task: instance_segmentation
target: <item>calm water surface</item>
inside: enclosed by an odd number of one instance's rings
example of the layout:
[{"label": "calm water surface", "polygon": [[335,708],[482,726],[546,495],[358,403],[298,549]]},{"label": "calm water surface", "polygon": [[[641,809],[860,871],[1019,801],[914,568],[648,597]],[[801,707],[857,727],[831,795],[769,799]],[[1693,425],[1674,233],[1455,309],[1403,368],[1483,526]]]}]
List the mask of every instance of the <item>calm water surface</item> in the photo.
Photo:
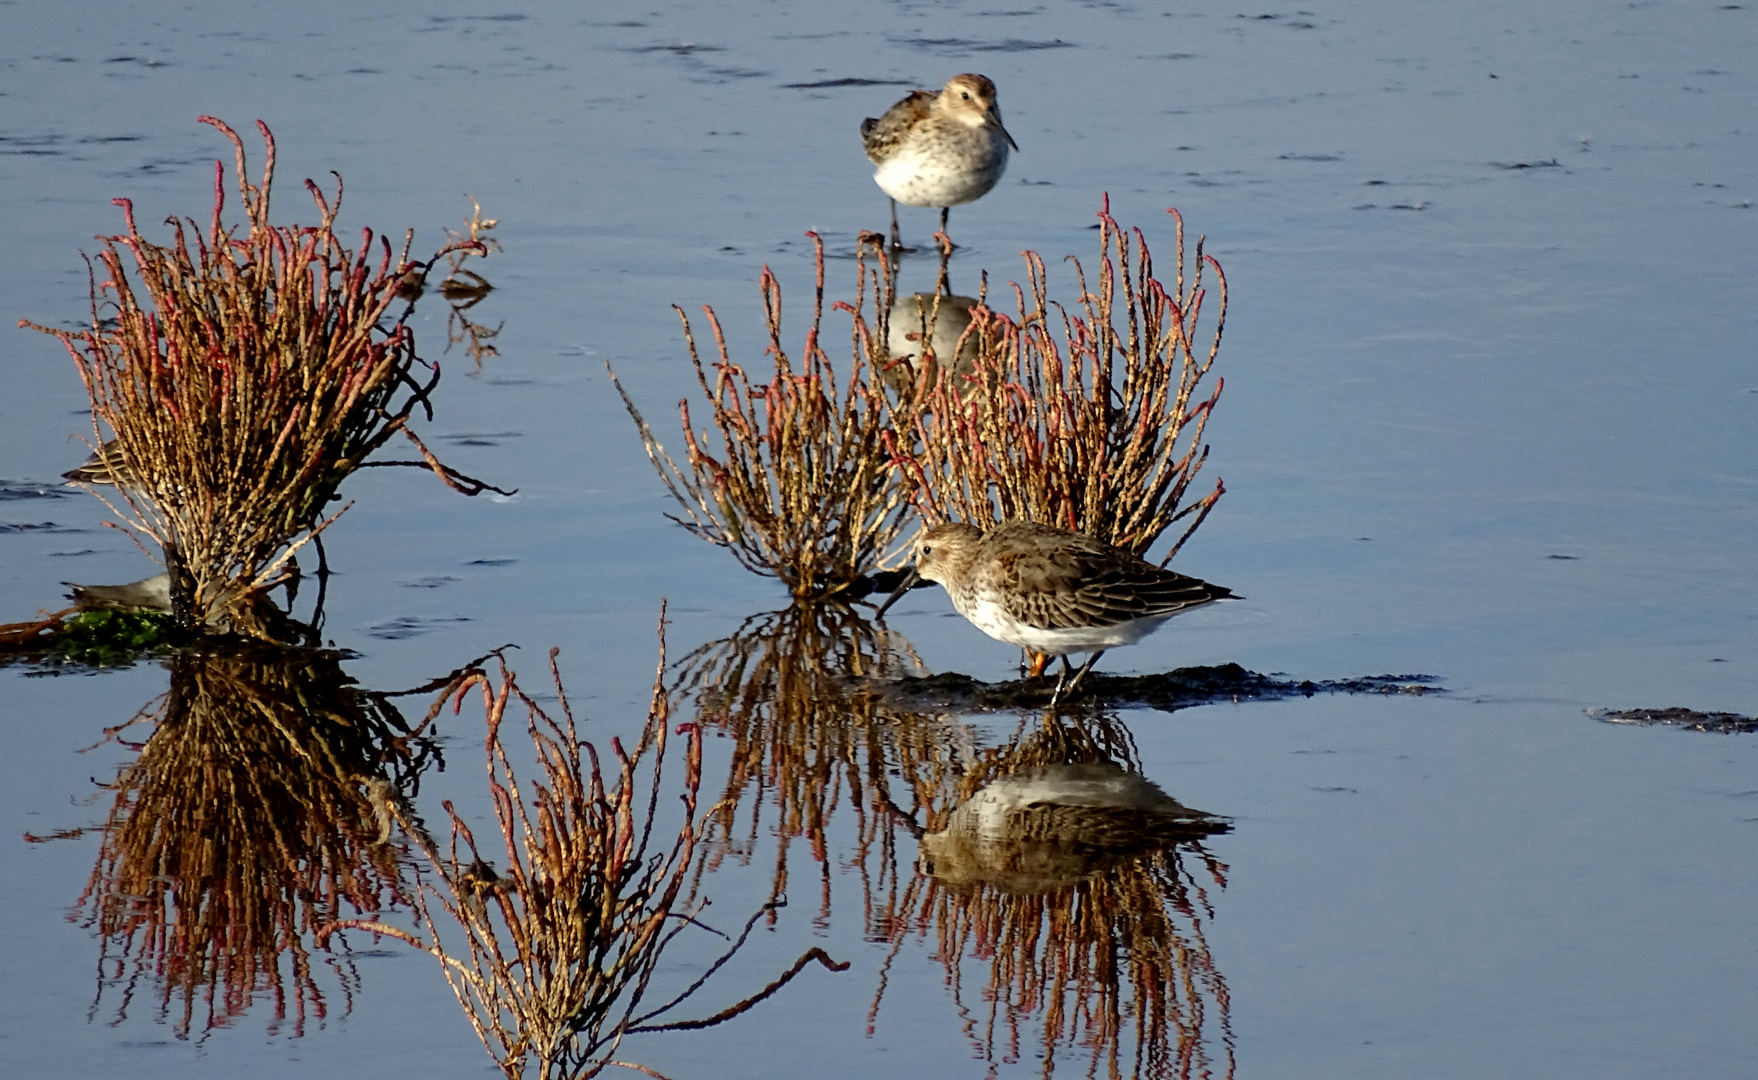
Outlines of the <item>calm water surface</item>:
[{"label": "calm water surface", "polygon": [[[310,219],[296,181],[335,169],[347,179],[346,221],[437,244],[479,198],[506,248],[483,268],[498,288],[473,314],[504,329],[481,372],[453,349],[428,435],[450,463],[520,493],[465,501],[416,472],[372,471],[349,482],[356,506],[331,533],[328,628],[365,687],[412,687],[505,642],[533,686],[552,643],[595,738],[638,727],[652,680],[657,607],[669,597],[674,657],[783,602],[781,591],[665,521],[666,501],[603,371],[609,359],[664,438],[676,439],[671,405],[693,387],[671,305],[717,307],[741,356],[760,363],[759,267],[781,275],[792,325],[809,310],[811,228],[827,239],[832,295],[852,292],[854,234],[886,220],[855,130],[910,88],[973,70],[992,76],[1019,152],[996,191],[953,214],[955,285],[1020,276],[1019,250],[1090,256],[1101,192],[1170,259],[1169,205],[1207,238],[1233,286],[1210,466],[1230,491],[1178,562],[1251,600],[1190,616],[1105,663],[1113,671],[1225,662],[1312,678],[1423,671],[1450,689],[1438,698],[1334,698],[1125,713],[1141,771],[1182,802],[1233,820],[1204,846],[1226,881],[1186,851],[1203,948],[1226,987],[1198,1034],[1212,1074],[1248,1076],[1746,1076],[1758,1054],[1758,932],[1747,912],[1758,885],[1758,742],[1598,723],[1585,709],[1639,705],[1758,710],[1758,363],[1758,66],[1758,7],[1713,3],[1420,5],[1361,2],[1280,9],[1114,4],[671,5],[291,6],[0,3],[0,315],[54,322],[81,318],[92,235],[121,226],[110,197],[132,197],[142,222],[205,211],[218,138],[196,115],[270,123],[282,147],[277,217]],[[296,1031],[268,994],[230,1021],[181,1037],[148,978],[126,1006],[75,906],[99,852],[97,832],[41,844],[23,838],[102,824],[122,747],[79,753],[167,689],[164,667],[83,677],[0,676],[12,737],[0,771],[0,911],[0,1073],[151,1076],[490,1075],[489,1063],[428,958],[357,937],[353,976],[320,971],[328,1012]],[[788,906],[729,968],[704,1013],[755,990],[813,944],[852,964],[840,975],[812,968],[767,1006],[711,1032],[633,1038],[621,1054],[671,1076],[1038,1074],[1043,1022],[1027,1013],[1016,1050],[989,1037],[988,959],[878,927],[861,822],[847,795],[825,816],[823,849],[790,842]],[[59,605],[58,581],[133,581],[153,568],[88,496],[0,500],[0,621]],[[58,344],[18,330],[0,367],[0,478],[13,496],[38,490],[84,456],[85,395]],[[932,670],[1007,678],[1017,655],[966,626],[937,591],[913,594],[893,620]],[[703,883],[721,927],[769,897],[779,856],[773,791],[740,804],[748,828]],[[479,713],[441,721],[449,768],[424,779],[421,800],[488,821]],[[881,740],[880,755],[906,755],[911,736],[974,750],[1013,739],[1019,717],[939,717]],[[685,935],[661,975],[681,984],[716,954],[718,939]],[[428,356],[444,348],[444,309],[433,303],[416,331]],[[718,793],[737,747],[711,739],[706,786]],[[900,892],[911,884],[915,840],[897,833]],[[904,208],[906,235],[925,237],[933,214]],[[1079,1046],[1057,1052],[1058,1073],[1086,1073]],[[906,287],[929,288],[931,268],[906,265]]]}]

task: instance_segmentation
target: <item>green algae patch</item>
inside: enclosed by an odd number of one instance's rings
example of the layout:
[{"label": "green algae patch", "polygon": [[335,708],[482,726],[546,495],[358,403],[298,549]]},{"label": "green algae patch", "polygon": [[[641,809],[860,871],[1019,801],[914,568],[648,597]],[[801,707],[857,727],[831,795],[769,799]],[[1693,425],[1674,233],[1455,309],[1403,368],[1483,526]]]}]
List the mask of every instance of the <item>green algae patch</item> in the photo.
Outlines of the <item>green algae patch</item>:
[{"label": "green algae patch", "polygon": [[0,626],[0,666],[21,662],[50,667],[75,666],[97,668],[128,666],[147,656],[161,654],[181,639],[170,613],[108,609],[58,613],[34,622]]}]

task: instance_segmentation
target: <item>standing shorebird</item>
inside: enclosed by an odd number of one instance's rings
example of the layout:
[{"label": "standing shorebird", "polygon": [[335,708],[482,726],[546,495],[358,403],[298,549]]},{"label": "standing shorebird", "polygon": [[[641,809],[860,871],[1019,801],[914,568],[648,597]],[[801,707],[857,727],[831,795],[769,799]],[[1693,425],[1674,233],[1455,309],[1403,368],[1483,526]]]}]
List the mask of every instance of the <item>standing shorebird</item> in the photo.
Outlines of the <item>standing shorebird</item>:
[{"label": "standing shorebird", "polygon": [[939,94],[923,90],[912,91],[879,118],[865,118],[860,129],[867,156],[876,166],[875,181],[891,199],[892,247],[900,247],[895,204],[941,208],[941,231],[945,233],[950,206],[972,202],[992,189],[1004,173],[1010,148],[1019,149],[1001,121],[995,86],[987,77],[976,74],[954,75]]},{"label": "standing shorebird", "polygon": [[[965,524],[944,524],[928,530],[915,544],[915,569],[878,610],[880,615],[919,578],[941,583],[959,613],[991,637],[1021,647],[1031,655],[1030,677],[1040,677],[1052,656],[1064,660],[1056,695],[1074,688],[1108,648],[1135,643],[1175,615],[1213,601],[1236,598],[1229,589],[1154,566],[1124,550],[1079,533],[1029,522],[1007,522],[986,532]],[[1080,652],[1091,654],[1070,681],[1068,654]]]}]

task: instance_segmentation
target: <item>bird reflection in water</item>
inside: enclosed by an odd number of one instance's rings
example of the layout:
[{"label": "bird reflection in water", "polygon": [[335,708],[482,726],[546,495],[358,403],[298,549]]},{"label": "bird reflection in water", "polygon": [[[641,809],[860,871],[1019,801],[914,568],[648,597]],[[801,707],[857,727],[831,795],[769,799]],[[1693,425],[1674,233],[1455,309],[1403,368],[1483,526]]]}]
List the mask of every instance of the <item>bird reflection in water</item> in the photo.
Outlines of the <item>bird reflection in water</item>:
[{"label": "bird reflection in water", "polygon": [[[949,794],[920,835],[919,875],[901,899],[892,957],[908,937],[933,935],[971,1040],[990,1063],[1019,1060],[1035,1016],[1044,1076],[1051,1076],[1063,1048],[1078,1048],[1088,1075],[1147,1077],[1232,1076],[1234,1067],[1227,988],[1203,937],[1202,918],[1212,914],[1207,889],[1190,862],[1215,886],[1224,886],[1226,868],[1202,847],[1202,838],[1231,828],[1223,819],[1183,806],[1140,773],[1128,731],[1116,718],[1099,716],[1072,723],[1047,714],[1039,732],[938,774],[917,778],[923,806],[936,804],[932,786]],[[965,1011],[964,966],[968,959],[988,959],[987,1015]],[[1212,1010],[1219,1016],[1220,1060],[1203,1032]]]},{"label": "bird reflection in water", "polygon": [[386,805],[414,795],[421,772],[438,758],[422,724],[408,725],[388,695],[361,690],[342,671],[337,653],[260,647],[220,654],[185,651],[171,661],[171,690],[108,735],[122,743],[143,724],[152,727],[136,758],[119,769],[95,869],[77,908],[101,939],[99,994],[120,993],[116,1017],[124,1018],[143,985],[156,982],[158,1016],[183,1037],[226,1024],[264,995],[275,1001],[272,1028],[290,1020],[295,1036],[330,1010],[318,978],[327,962],[347,1004],[359,983],[344,943],[334,958],[314,957],[308,936],[346,913],[372,913],[405,899]]},{"label": "bird reflection in water", "polygon": [[1126,862],[1147,849],[1172,846],[1228,829],[1225,823],[1181,805],[1143,776],[1111,762],[1048,765],[995,778],[951,812],[942,829],[920,837],[919,871],[957,889],[990,885],[1009,894],[1030,895],[1074,884]]},{"label": "bird reflection in water", "polygon": [[887,317],[887,342],[892,361],[882,372],[887,386],[896,394],[913,397],[921,384],[923,393],[930,392],[942,375],[962,396],[986,341],[992,352],[996,335],[992,320],[973,326],[973,308],[980,308],[982,300],[976,297],[918,292],[895,300]]},{"label": "bird reflection in water", "polygon": [[[907,643],[850,611],[816,604],[752,617],[732,636],[704,645],[679,663],[672,686],[694,699],[699,726],[724,732],[735,745],[704,866],[747,865],[773,836],[773,896],[785,895],[801,841],[806,842],[820,892],[818,925],[830,922],[833,889],[856,888],[867,938],[891,943],[871,1016],[875,1024],[896,957],[907,941],[933,936],[978,1055],[995,1065],[1020,1058],[1030,1025],[1039,1023],[1044,1076],[1054,1072],[1058,1054],[1079,1046],[1088,1073],[1115,1076],[1232,1076],[1233,1060],[1226,983],[1213,963],[1202,930],[1211,888],[1224,885],[1226,868],[1202,847],[1202,839],[1230,828],[1224,820],[1180,804],[1143,775],[1129,730],[1112,715],[1028,720],[1002,745],[983,748],[979,731],[955,716],[899,710],[882,690],[886,680],[923,671]],[[964,963],[971,957],[990,960],[986,1020],[963,1010]],[[919,840],[914,876],[903,832]]]}]

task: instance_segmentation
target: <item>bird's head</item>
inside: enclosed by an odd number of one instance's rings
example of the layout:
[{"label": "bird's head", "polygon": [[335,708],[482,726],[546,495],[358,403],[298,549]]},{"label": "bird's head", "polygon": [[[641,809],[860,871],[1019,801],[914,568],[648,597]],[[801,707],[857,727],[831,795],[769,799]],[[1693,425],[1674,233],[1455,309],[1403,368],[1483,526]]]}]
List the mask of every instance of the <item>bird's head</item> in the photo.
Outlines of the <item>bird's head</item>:
[{"label": "bird's head", "polygon": [[923,534],[914,545],[914,564],[917,572],[923,579],[944,583],[947,577],[969,560],[976,545],[982,538],[984,532],[967,524],[950,523],[933,527]]},{"label": "bird's head", "polygon": [[981,127],[991,121],[1016,151],[1018,146],[1003,124],[999,110],[997,92],[992,81],[981,74],[967,73],[954,76],[946,85],[939,100],[942,108],[949,115],[973,127]]}]

